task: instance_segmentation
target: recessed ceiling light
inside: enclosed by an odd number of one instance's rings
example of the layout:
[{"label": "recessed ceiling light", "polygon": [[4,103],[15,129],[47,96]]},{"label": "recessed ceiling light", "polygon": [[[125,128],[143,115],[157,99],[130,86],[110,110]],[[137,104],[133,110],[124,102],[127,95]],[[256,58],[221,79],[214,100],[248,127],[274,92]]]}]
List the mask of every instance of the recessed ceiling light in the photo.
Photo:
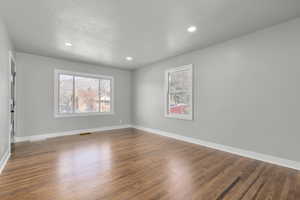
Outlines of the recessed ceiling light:
[{"label": "recessed ceiling light", "polygon": [[197,29],[197,27],[195,26],[191,26],[189,27],[188,27],[187,31],[193,33],[191,32],[195,32]]},{"label": "recessed ceiling light", "polygon": [[68,42],[66,42],[65,45],[66,46],[70,47],[73,46],[72,43]]},{"label": "recessed ceiling light", "polygon": [[125,58],[127,59],[125,60],[132,61],[133,59],[133,58],[129,56]]}]

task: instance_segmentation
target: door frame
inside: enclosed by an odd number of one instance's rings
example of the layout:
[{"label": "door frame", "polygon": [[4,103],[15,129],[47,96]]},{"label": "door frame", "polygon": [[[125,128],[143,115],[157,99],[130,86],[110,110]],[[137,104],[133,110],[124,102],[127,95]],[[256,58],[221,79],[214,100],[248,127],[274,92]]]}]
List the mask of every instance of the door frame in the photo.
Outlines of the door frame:
[{"label": "door frame", "polygon": [[[12,67],[12,62],[14,63],[14,67],[15,73],[17,72],[16,65],[16,60],[12,51],[11,50],[7,53],[9,54],[8,59],[9,59],[8,82],[8,87],[9,99],[8,104],[9,122],[8,126],[9,134],[9,150],[11,153],[11,145],[13,141],[14,143],[14,138],[12,138],[11,131],[12,133],[11,116],[11,104],[12,104],[11,100],[12,94],[11,95],[11,91],[12,73],[11,75]],[[14,115],[14,132],[16,132],[16,114],[17,116],[16,107],[17,107],[16,104],[17,100],[16,99],[17,98],[16,93],[16,77],[15,79],[15,83],[14,88],[15,86],[14,94],[15,100]]]}]

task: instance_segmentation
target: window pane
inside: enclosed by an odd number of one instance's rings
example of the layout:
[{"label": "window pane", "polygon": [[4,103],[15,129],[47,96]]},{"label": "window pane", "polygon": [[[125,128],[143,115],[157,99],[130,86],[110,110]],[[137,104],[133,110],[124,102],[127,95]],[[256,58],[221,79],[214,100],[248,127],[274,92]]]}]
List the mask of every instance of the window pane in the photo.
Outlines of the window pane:
[{"label": "window pane", "polygon": [[75,77],[75,112],[79,113],[92,112],[99,112],[99,80],[97,79],[82,77]]},{"label": "window pane", "polygon": [[100,82],[100,112],[110,112],[111,110],[111,80],[107,79],[101,79]]},{"label": "window pane", "polygon": [[73,95],[73,76],[60,74],[59,77],[59,113],[72,113],[73,111],[73,99],[72,101]]},{"label": "window pane", "polygon": [[168,112],[171,114],[184,114],[186,115],[191,114],[192,110],[192,71],[190,70],[181,70],[183,71],[178,71],[170,73],[169,74],[169,88],[168,101],[169,103],[168,108]]}]

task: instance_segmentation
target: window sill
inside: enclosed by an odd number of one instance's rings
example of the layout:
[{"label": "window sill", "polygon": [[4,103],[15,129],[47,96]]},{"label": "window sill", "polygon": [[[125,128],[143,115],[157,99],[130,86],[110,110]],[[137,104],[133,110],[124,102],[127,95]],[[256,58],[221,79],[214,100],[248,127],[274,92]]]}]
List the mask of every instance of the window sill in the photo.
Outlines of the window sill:
[{"label": "window sill", "polygon": [[97,116],[109,115],[113,115],[116,113],[112,112],[108,112],[110,113],[84,113],[68,114],[56,114],[55,113],[54,118],[63,118],[78,117],[82,117]]},{"label": "window sill", "polygon": [[187,120],[192,121],[193,120],[193,116],[191,115],[183,116],[185,115],[173,115],[165,114],[165,117],[168,118],[178,119],[183,120]]}]

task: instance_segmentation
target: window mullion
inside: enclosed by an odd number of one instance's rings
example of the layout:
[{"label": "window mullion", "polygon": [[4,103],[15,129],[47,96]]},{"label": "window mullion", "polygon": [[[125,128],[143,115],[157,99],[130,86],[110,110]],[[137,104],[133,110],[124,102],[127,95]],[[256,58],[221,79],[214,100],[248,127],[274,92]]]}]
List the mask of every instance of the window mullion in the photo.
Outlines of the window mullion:
[{"label": "window mullion", "polygon": [[168,77],[167,92],[167,112],[169,115],[170,111],[170,73],[168,73]]},{"label": "window mullion", "polygon": [[101,79],[99,79],[99,87],[98,91],[99,101],[99,112],[101,112]]},{"label": "window mullion", "polygon": [[60,87],[61,87],[60,82],[60,74],[56,75],[59,77],[57,77],[57,81],[58,89],[57,87],[58,92],[58,96],[57,94],[58,98],[56,98],[57,103],[58,101],[57,106],[58,112],[56,113],[60,113],[61,112],[60,109],[60,95],[61,97],[60,90],[61,90]]},{"label": "window mullion", "polygon": [[73,113],[75,113],[75,76],[73,76]]},{"label": "window mullion", "polygon": [[110,89],[109,87],[110,95],[110,101],[109,102],[110,106],[109,104],[110,108],[109,112],[112,112],[114,108],[114,106],[112,102],[113,100],[113,93],[112,86],[113,88],[112,83],[113,85],[112,80],[111,78],[110,81]]}]

